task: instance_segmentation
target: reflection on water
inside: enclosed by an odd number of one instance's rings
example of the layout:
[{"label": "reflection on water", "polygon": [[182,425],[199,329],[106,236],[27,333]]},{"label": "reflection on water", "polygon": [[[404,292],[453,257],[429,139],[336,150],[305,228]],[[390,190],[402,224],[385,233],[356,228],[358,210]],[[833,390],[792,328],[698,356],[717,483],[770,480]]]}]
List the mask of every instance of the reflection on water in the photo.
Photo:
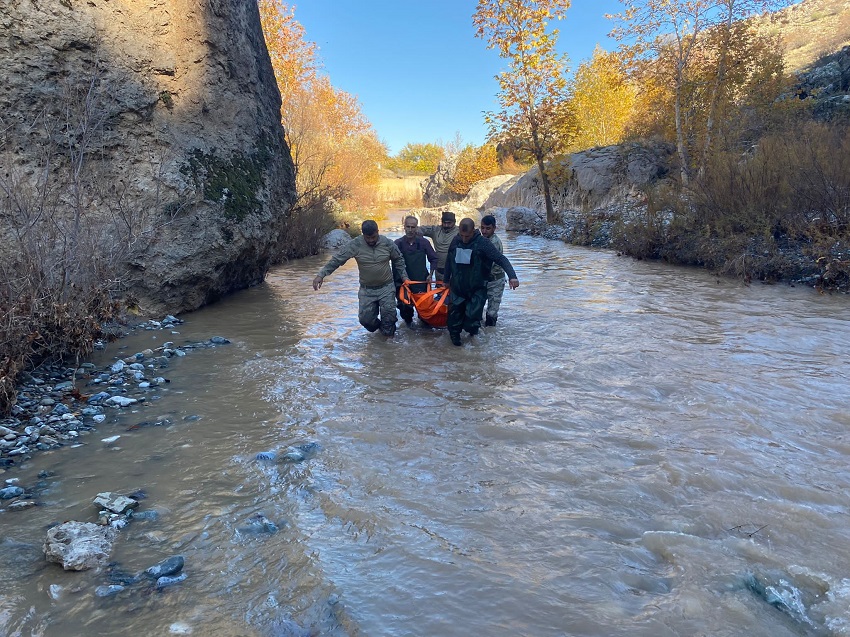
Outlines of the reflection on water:
[{"label": "reflection on water", "polygon": [[[357,276],[353,262],[336,271],[316,293],[309,283],[325,258],[309,259],[278,268],[264,284],[185,318],[180,335],[145,332],[120,343],[128,354],[163,341],[227,336],[231,346],[194,352],[173,364],[173,382],[146,406],[106,422],[79,447],[39,456],[8,475],[30,484],[43,469],[54,473],[37,509],[0,514],[4,565],[0,573],[0,631],[5,634],[430,635],[850,635],[846,567],[850,557],[847,393],[850,328],[845,318],[848,299],[785,287],[743,286],[698,272],[639,262],[534,238],[510,236],[504,243],[521,279],[519,291],[506,291],[499,325],[457,349],[440,330],[401,327],[392,341],[359,328],[356,316]],[[94,520],[96,492],[146,492],[141,509],[157,510],[157,520],[137,520],[122,531],[113,556],[116,567],[133,574],[175,553],[185,556],[187,581],[159,592],[144,584],[103,600],[92,593],[106,573],[66,573],[42,562],[41,545],[47,525],[69,519]],[[318,444],[304,462],[280,461],[289,450]],[[169,426],[126,429],[167,415]],[[256,460],[260,451],[277,452],[278,461]],[[257,529],[257,519],[268,519],[278,532]],[[110,448],[99,439],[116,434],[122,438]],[[121,353],[112,348],[99,363]]]}]

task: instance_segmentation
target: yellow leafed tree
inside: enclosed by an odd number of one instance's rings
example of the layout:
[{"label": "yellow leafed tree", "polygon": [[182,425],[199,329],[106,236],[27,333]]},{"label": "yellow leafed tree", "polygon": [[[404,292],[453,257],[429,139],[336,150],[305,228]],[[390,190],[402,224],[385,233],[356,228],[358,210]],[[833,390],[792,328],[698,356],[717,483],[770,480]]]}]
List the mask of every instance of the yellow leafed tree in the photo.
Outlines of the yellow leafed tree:
[{"label": "yellow leafed tree", "polygon": [[259,5],[263,29],[282,99],[281,117],[295,168],[299,204],[306,205],[328,195],[344,203],[350,201],[357,205],[372,203],[379,181],[379,164],[386,158],[386,149],[364,115],[356,97],[334,87],[327,76],[321,73],[315,44],[307,40],[303,26],[294,19],[294,8],[278,0],[260,0]]},{"label": "yellow leafed tree", "polygon": [[636,102],[637,89],[629,80],[618,54],[606,52],[597,46],[590,61],[580,64],[570,85],[570,97],[568,103],[573,118],[574,136],[569,147],[572,152],[594,147],[612,145],[622,142]]},{"label": "yellow leafed tree", "polygon": [[472,20],[477,36],[487,41],[489,48],[496,49],[501,57],[508,61],[508,69],[497,76],[500,89],[497,97],[502,110],[498,113],[489,113],[485,119],[490,126],[490,138],[499,141],[510,139],[526,141],[539,169],[548,223],[556,221],[545,162],[558,147],[557,106],[566,96],[566,57],[558,54],[555,48],[558,36],[558,29],[549,29],[550,21],[563,19],[571,0],[479,0]]},{"label": "yellow leafed tree", "polygon": [[463,196],[468,194],[473,184],[497,174],[499,168],[497,156],[496,145],[486,144],[480,147],[469,144],[460,151],[455,171],[450,181],[449,186],[452,191]]}]

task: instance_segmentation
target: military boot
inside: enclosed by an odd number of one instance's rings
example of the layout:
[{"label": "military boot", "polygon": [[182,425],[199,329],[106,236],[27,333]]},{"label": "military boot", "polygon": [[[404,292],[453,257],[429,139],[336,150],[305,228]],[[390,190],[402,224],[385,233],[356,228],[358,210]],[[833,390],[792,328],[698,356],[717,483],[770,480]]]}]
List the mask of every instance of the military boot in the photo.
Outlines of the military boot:
[{"label": "military boot", "polygon": [[493,317],[489,315],[486,315],[484,325],[489,327],[490,326],[495,326],[497,322],[497,317]]}]

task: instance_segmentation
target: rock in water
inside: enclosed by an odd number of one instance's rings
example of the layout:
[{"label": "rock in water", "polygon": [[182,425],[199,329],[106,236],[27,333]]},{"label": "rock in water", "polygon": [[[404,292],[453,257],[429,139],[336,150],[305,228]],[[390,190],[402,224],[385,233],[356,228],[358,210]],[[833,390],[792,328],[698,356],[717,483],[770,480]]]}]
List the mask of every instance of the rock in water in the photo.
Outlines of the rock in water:
[{"label": "rock in water", "polygon": [[184,557],[177,555],[179,556],[173,556],[145,570],[145,574],[149,577],[154,578],[159,578],[165,576],[170,576],[174,575],[182,570],[184,566]]},{"label": "rock in water", "polygon": [[61,564],[65,570],[81,571],[100,566],[106,562],[111,552],[113,544],[118,532],[112,528],[91,523],[69,521],[48,530],[47,537],[43,548],[47,561]]}]

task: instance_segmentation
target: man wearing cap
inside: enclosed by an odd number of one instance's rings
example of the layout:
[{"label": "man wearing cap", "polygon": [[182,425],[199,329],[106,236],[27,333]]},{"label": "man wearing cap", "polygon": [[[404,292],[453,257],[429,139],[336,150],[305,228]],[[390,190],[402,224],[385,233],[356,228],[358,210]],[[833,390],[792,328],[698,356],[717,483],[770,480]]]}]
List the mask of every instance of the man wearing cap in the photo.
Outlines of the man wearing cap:
[{"label": "man wearing cap", "polygon": [[439,281],[443,280],[447,254],[453,239],[457,236],[458,232],[456,225],[456,217],[453,212],[447,211],[442,213],[441,222],[441,226],[421,226],[421,233],[426,237],[430,237],[434,243],[434,248],[437,255],[437,265],[435,278]]},{"label": "man wearing cap", "polygon": [[397,317],[394,276],[402,282],[408,280],[404,259],[395,243],[389,238],[379,235],[377,223],[372,220],[366,220],[361,224],[362,235],[345,244],[328,262],[313,280],[313,289],[317,290],[322,287],[323,279],[353,257],[358,264],[360,288],[358,292],[359,308],[358,317],[360,322],[368,331],[373,332],[379,329],[386,336],[391,337],[395,334]]},{"label": "man wearing cap", "polygon": [[492,267],[495,262],[507,272],[509,288],[516,289],[519,285],[519,280],[509,260],[486,238],[476,229],[472,219],[465,218],[460,222],[459,231],[448,252],[446,261],[445,282],[450,289],[447,325],[452,344],[461,346],[461,332],[465,330],[471,335],[478,334],[485,303],[487,299],[487,283],[492,279]]}]

